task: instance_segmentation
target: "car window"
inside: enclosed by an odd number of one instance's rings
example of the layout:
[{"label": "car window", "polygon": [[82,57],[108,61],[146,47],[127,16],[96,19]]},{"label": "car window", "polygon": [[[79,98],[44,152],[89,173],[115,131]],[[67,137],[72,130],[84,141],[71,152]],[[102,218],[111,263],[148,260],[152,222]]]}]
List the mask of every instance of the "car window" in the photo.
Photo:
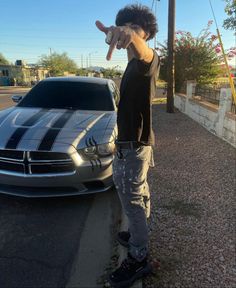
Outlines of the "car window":
[{"label": "car window", "polygon": [[119,91],[116,85],[112,83],[111,82],[110,87],[112,94],[113,97],[116,105],[118,107],[119,102],[120,98]]},{"label": "car window", "polygon": [[17,106],[24,107],[30,107],[53,108],[61,108],[87,110],[112,111],[114,110],[113,102],[110,93],[109,88],[104,84],[90,83],[86,82],[64,81],[42,81],[35,86],[24,98]]},{"label": "car window", "polygon": [[116,102],[117,108],[120,100],[120,92],[117,86],[115,84],[116,101]]}]

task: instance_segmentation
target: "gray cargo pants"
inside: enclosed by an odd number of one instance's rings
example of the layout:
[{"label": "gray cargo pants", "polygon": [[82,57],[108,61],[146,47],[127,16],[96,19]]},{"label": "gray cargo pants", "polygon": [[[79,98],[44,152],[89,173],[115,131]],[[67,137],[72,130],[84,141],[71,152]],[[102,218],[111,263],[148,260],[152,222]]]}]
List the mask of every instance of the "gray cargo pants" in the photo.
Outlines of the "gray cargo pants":
[{"label": "gray cargo pants", "polygon": [[129,231],[131,235],[129,242],[129,252],[136,260],[141,261],[146,257],[148,248],[148,234],[147,219],[150,215],[150,198],[149,187],[147,181],[147,173],[150,165],[152,167],[154,166],[152,146],[142,146],[136,149],[122,149],[120,154],[117,150],[113,163],[113,180],[116,188],[124,211],[128,219]]}]

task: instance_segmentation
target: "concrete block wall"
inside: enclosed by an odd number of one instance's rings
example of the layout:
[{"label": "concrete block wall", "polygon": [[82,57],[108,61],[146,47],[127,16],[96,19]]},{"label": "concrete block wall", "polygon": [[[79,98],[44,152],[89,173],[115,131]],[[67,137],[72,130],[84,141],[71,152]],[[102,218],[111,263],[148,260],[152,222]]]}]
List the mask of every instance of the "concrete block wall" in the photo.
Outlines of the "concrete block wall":
[{"label": "concrete block wall", "polygon": [[228,142],[230,143],[234,143],[235,148],[236,146],[236,120],[235,122],[236,115],[232,113],[228,112],[224,120],[223,134],[223,138]]},{"label": "concrete block wall", "polygon": [[211,132],[229,143],[236,148],[236,114],[230,113],[232,101],[231,90],[226,88],[221,88],[220,101],[219,106],[210,103],[205,101],[202,101],[196,97],[194,98],[192,97],[194,86],[197,84],[192,81],[188,81],[187,86],[187,94],[176,94],[174,99],[175,107],[190,117]]}]

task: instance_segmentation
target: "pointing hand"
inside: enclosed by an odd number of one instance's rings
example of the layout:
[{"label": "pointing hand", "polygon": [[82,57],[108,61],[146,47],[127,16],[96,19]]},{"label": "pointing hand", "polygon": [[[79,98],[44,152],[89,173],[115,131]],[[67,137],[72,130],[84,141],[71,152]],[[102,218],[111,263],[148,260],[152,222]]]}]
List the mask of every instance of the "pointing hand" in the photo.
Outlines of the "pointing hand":
[{"label": "pointing hand", "polygon": [[110,45],[106,58],[108,60],[110,60],[115,49],[115,48],[120,49],[122,48],[125,49],[131,44],[133,34],[135,33],[134,30],[127,26],[119,26],[117,27],[113,26],[107,27],[103,25],[100,21],[96,21],[96,25],[98,29],[102,32],[106,34],[106,40],[105,40],[108,45]]}]

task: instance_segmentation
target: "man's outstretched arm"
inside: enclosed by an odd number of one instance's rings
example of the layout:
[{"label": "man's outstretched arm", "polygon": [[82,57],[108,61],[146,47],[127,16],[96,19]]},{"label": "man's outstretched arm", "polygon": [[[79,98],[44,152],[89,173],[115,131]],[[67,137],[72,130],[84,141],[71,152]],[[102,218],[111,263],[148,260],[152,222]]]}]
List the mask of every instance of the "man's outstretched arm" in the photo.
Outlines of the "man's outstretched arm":
[{"label": "man's outstretched arm", "polygon": [[100,21],[96,21],[96,25],[98,29],[107,35],[110,39],[109,48],[106,59],[110,60],[115,49],[127,49],[128,47],[133,50],[132,51],[135,57],[136,58],[146,63],[151,63],[153,58],[153,53],[154,53],[152,49],[148,47],[146,42],[135,30],[128,26],[119,26],[117,27],[113,26],[109,27],[105,27]]}]

